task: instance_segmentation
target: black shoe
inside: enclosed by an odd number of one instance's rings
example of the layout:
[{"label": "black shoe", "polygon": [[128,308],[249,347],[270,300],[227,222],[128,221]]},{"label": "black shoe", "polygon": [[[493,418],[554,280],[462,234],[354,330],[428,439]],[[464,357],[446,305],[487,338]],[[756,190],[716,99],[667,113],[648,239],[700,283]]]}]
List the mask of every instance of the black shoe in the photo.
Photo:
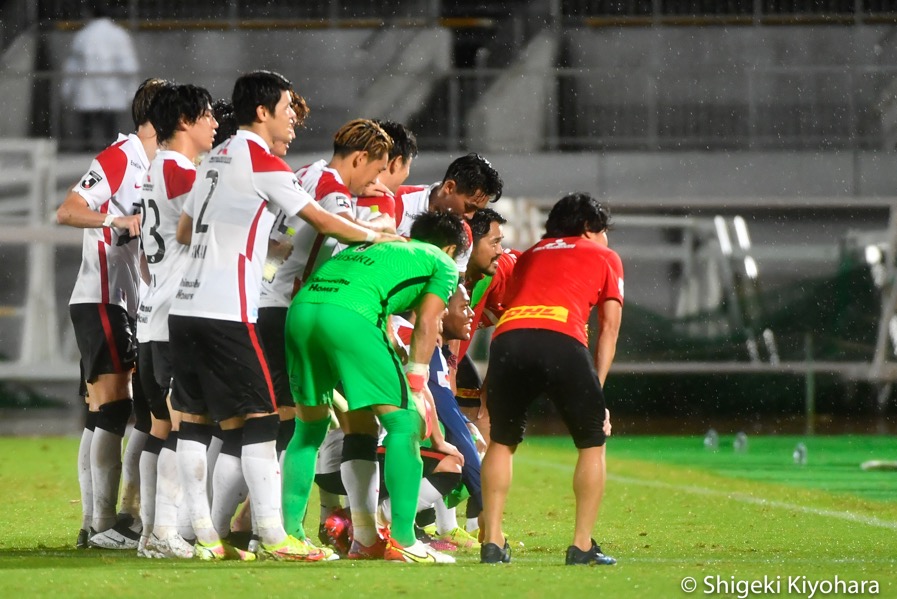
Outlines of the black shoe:
[{"label": "black shoe", "polygon": [[509,544],[506,539],[503,547],[500,548],[497,544],[491,543],[484,543],[481,545],[480,558],[480,563],[494,564],[501,563],[510,563],[511,559],[511,552]]},{"label": "black shoe", "polygon": [[609,556],[604,555],[594,539],[591,539],[592,545],[588,551],[584,551],[575,546],[569,546],[566,555],[566,565],[612,565],[616,564],[616,560]]},{"label": "black shoe", "polygon": [[77,537],[76,544],[76,549],[88,549],[89,545],[88,542],[90,534],[87,529],[80,529]]}]

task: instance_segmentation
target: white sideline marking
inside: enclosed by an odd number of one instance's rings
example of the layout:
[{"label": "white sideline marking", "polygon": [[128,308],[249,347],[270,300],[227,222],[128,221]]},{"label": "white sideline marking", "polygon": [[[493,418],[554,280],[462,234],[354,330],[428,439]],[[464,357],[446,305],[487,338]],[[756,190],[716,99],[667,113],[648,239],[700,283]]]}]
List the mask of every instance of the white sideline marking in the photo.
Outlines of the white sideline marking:
[{"label": "white sideline marking", "polygon": [[[742,493],[732,493],[708,488],[689,485],[677,485],[660,481],[640,479],[610,474],[607,479],[617,482],[684,492],[699,495],[722,497],[742,503],[778,508],[803,513],[834,518],[886,529],[897,530],[897,522],[845,511],[816,508],[785,502],[753,497]],[[518,456],[514,461],[522,461],[533,465],[567,471],[572,473],[574,469],[572,465],[533,459]]]}]

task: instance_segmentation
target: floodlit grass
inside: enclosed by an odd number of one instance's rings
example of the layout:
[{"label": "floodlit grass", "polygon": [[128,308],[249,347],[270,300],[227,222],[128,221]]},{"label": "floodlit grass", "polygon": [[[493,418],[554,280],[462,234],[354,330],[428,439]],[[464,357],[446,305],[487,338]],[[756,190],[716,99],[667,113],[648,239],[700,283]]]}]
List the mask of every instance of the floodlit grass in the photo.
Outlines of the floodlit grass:
[{"label": "floodlit grass", "polygon": [[[518,452],[506,526],[515,553],[510,566],[482,566],[475,555],[462,553],[456,566],[410,566],[377,562],[210,564],[188,561],[146,560],[110,551],[77,551],[71,547],[80,524],[80,509],[75,468],[77,440],[53,438],[0,439],[0,484],[3,508],[0,517],[0,596],[109,597],[387,597],[419,595],[481,597],[688,597],[680,588],[683,577],[694,577],[698,586],[693,596],[747,597],[734,586],[738,581],[779,580],[778,597],[810,597],[809,586],[799,593],[788,587],[788,577],[806,577],[807,581],[877,581],[879,597],[897,597],[897,473],[859,471],[859,462],[875,458],[897,459],[897,441],[889,437],[750,437],[747,453],[734,453],[730,437],[721,437],[719,452],[705,451],[699,437],[614,437],[609,446],[609,483],[596,536],[606,553],[619,558],[618,566],[598,568],[564,568],[563,553],[570,540],[573,516],[571,477],[576,452],[565,438],[528,439]],[[808,465],[795,466],[790,451],[800,439],[808,445]],[[705,576],[731,583],[730,592],[709,593]],[[309,517],[308,530],[317,530],[317,511]]]}]

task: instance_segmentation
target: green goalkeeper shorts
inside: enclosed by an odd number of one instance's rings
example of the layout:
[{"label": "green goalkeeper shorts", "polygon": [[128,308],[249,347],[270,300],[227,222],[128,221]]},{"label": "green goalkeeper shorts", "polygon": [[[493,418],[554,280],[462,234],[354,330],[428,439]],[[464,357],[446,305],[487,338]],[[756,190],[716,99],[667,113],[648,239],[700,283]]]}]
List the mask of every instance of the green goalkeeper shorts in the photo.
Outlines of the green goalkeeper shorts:
[{"label": "green goalkeeper shorts", "polygon": [[335,385],[341,381],[350,411],[377,405],[390,405],[404,409],[415,408],[401,362],[384,329],[379,328],[360,315],[344,307],[325,304],[294,303],[289,310],[286,323],[286,354],[291,392],[297,404],[310,407],[331,404]]}]

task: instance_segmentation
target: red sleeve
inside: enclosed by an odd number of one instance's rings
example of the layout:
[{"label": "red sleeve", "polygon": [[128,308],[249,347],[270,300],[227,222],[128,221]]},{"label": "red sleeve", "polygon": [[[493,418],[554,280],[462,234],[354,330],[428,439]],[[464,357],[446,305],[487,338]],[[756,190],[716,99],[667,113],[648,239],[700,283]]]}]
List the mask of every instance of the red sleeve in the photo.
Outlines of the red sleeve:
[{"label": "red sleeve", "polygon": [[192,189],[196,176],[196,171],[192,169],[185,169],[181,167],[173,160],[166,160],[163,165],[163,175],[167,193],[169,200],[179,197],[186,194]]},{"label": "red sleeve", "polygon": [[330,194],[337,193],[345,196],[350,199],[353,196],[345,185],[336,180],[330,172],[325,171],[321,176],[315,190],[315,200],[318,201]]},{"label": "red sleeve", "polygon": [[96,158],[102,168],[110,187],[110,196],[117,193],[123,180],[128,164],[128,156],[119,148],[124,142],[124,140],[104,149]]},{"label": "red sleeve", "polygon": [[610,300],[614,300],[618,301],[622,304],[624,300],[624,283],[622,262],[617,253],[609,250],[601,256],[606,265],[606,274],[605,279],[599,299],[599,302]]},{"label": "red sleeve", "polygon": [[261,172],[286,171],[293,175],[292,169],[280,158],[269,153],[255,141],[249,140],[247,144],[249,149],[253,172]]}]

